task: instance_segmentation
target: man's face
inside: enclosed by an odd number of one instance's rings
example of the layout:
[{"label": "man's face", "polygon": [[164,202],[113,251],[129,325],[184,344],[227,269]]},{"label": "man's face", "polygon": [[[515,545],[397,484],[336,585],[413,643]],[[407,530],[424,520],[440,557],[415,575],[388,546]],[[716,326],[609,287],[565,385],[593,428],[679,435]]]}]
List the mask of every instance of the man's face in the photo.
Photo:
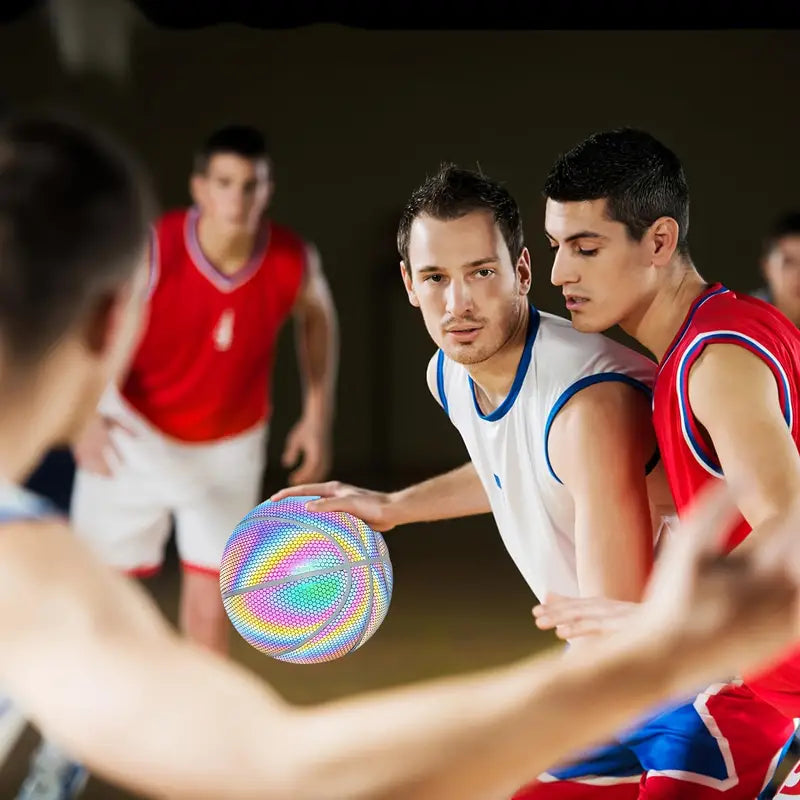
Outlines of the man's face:
[{"label": "man's face", "polygon": [[797,325],[800,325],[800,234],[784,236],[776,242],[764,261],[763,268],[772,298],[776,306]]},{"label": "man's face", "polygon": [[576,202],[558,202],[547,199],[545,216],[545,231],[554,255],[551,277],[552,284],[561,287],[575,329],[587,332],[605,331],[633,315],[646,293],[652,289],[656,277],[652,259],[652,244],[646,235],[640,243],[631,238],[624,224],[607,217],[605,199]]},{"label": "man's face", "polygon": [[192,194],[201,211],[217,228],[233,235],[255,232],[267,207],[271,191],[269,167],[264,159],[251,160],[231,153],[220,153],[211,157],[204,173],[192,177]]},{"label": "man's face", "polygon": [[426,327],[431,337],[450,359],[466,365],[482,363],[494,355],[508,342],[517,327],[528,301],[526,296],[530,286],[530,258],[525,249],[516,264],[513,262],[503,235],[489,211],[474,211],[456,219],[442,221],[423,214],[414,220],[409,235],[408,263],[402,265],[402,274],[410,302],[421,310]]}]

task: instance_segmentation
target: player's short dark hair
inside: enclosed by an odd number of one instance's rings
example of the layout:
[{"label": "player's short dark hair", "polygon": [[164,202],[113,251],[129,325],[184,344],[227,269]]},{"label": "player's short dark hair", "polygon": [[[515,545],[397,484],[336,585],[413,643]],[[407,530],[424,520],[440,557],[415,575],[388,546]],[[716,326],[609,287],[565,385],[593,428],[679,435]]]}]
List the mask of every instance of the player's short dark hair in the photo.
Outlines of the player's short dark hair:
[{"label": "player's short dark hair", "polygon": [[0,337],[4,359],[18,366],[28,366],[42,356],[102,298],[124,284],[142,262],[154,210],[152,196],[139,168],[118,145],[78,121],[55,115],[25,115],[6,118],[0,126]]},{"label": "player's short dark hair", "polygon": [[632,240],[640,241],[648,228],[660,217],[672,217],[679,226],[678,253],[688,258],[689,202],[689,189],[682,165],[676,154],[649,133],[631,128],[622,128],[594,134],[559,157],[548,174],[544,187],[544,196],[558,202],[575,202],[606,199],[609,218],[624,224]]},{"label": "player's short dark hair", "polygon": [[790,236],[800,236],[800,212],[796,211],[786,213],[775,220],[769,229],[763,243],[763,252],[765,256],[769,254],[779,241],[784,238]]},{"label": "player's short dark hair", "polygon": [[248,160],[258,160],[271,161],[265,136],[261,131],[254,127],[236,124],[218,128],[209,135],[195,153],[194,166],[195,173],[200,174],[205,173],[213,156],[221,154],[233,154]]},{"label": "player's short dark hair", "polygon": [[518,260],[524,246],[524,236],[518,205],[507,189],[498,182],[478,172],[460,168],[453,164],[444,163],[433,176],[427,178],[412,194],[401,214],[397,235],[397,248],[402,260],[409,266],[408,252],[411,226],[417,217],[424,215],[440,220],[450,220],[457,219],[475,211],[487,211],[491,213],[502,234],[514,263]]}]

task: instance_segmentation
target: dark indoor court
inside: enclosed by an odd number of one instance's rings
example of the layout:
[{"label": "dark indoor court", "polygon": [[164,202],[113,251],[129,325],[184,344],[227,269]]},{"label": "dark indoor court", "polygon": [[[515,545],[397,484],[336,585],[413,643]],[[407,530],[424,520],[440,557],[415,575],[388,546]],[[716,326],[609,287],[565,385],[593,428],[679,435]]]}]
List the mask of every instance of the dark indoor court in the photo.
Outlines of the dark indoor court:
[{"label": "dark indoor court", "polygon": [[[339,351],[329,478],[377,490],[393,491],[459,466],[469,459],[462,438],[426,387],[425,369],[436,348],[402,285],[396,240],[398,220],[411,191],[447,161],[498,180],[517,199],[531,259],[531,301],[542,311],[569,318],[561,288],[550,284],[555,257],[543,232],[543,182],[554,159],[595,131],[631,127],[646,130],[680,155],[691,190],[691,255],[702,277],[744,295],[756,292],[778,305],[761,267],[765,238],[778,218],[794,218],[798,227],[778,235],[800,242],[800,6],[742,3],[701,23],[700,10],[685,2],[648,9],[629,3],[484,4],[398,3],[394,20],[386,3],[269,3],[126,0],[56,0],[0,4],[0,106],[7,111],[48,108],[72,111],[110,131],[137,156],[150,174],[161,212],[189,206],[193,154],[210,131],[229,125],[253,126],[265,134],[274,192],[268,215],[317,247],[338,318]],[[232,656],[294,703],[305,705],[404,684],[503,665],[560,644],[555,635],[538,630],[531,615],[536,599],[503,545],[491,514],[411,525],[386,533],[394,574],[393,597],[386,621],[358,651],[316,666],[284,663],[261,654],[230,628]],[[280,465],[284,444],[304,402],[298,340],[289,321],[277,337],[272,381],[267,464],[261,500],[285,486],[289,472]],[[17,740],[0,728],[0,800],[15,800],[40,737],[29,725]],[[64,449],[51,451],[27,485],[66,510],[70,501],[74,461]],[[173,624],[177,624],[181,568],[173,540],[160,573],[143,581]],[[81,799],[116,800],[135,797],[92,776]],[[608,335],[642,352],[643,348],[617,326]],[[776,786],[797,759],[796,745],[772,781]],[[610,461],[597,456],[590,466],[602,472]],[[59,661],[53,659],[51,681],[59,682]],[[41,800],[73,800],[72,795],[46,795]]]}]

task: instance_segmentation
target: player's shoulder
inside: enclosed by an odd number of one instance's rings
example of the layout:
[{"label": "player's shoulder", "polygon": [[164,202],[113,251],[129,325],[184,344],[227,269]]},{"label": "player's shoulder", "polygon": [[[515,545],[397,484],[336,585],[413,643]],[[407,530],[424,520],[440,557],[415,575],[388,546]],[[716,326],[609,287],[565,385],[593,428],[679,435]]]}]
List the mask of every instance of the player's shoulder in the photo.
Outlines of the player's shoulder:
[{"label": "player's shoulder", "polygon": [[444,380],[444,372],[447,359],[443,357],[442,351],[438,348],[430,358],[427,364],[426,371],[426,380],[429,390],[434,397],[441,403],[441,391],[440,382]]},{"label": "player's shoulder", "polygon": [[279,250],[305,254],[308,245],[305,239],[295,230],[285,225],[269,220],[269,250]]},{"label": "player's shoulder", "polygon": [[[48,500],[22,487],[8,483],[1,483],[0,488],[0,564],[9,564],[9,557],[15,554],[23,559],[29,556],[47,561],[54,557],[49,546],[50,538],[64,536],[70,533],[69,525],[64,515]],[[46,553],[48,558],[42,559],[42,553]]]},{"label": "player's shoulder", "polygon": [[539,328],[535,345],[538,357],[547,361],[549,367],[569,371],[579,367],[615,370],[620,369],[624,370],[631,369],[646,376],[655,374],[657,365],[648,357],[602,333],[587,333],[576,330],[568,319],[545,312],[539,312]]},{"label": "player's shoulder", "polygon": [[796,338],[798,334],[795,326],[774,306],[759,297],[741,293],[719,286],[711,291],[699,301],[691,315],[684,340],[688,344],[700,337],[715,333],[729,333],[768,339],[785,337]]},{"label": "player's shoulder", "polygon": [[180,207],[167,210],[159,216],[155,224],[155,228],[159,234],[178,231],[183,234],[185,224],[189,209],[185,207]]}]

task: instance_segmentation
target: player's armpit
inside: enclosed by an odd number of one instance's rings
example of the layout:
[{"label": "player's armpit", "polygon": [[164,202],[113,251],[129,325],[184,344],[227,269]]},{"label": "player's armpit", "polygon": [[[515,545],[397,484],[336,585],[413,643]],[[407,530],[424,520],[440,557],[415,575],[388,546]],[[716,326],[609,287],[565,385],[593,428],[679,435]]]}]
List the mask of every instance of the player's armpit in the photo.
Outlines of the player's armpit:
[{"label": "player's armpit", "polygon": [[689,402],[695,418],[705,430],[710,445],[729,484],[733,487],[739,509],[750,525],[754,528],[786,514],[800,503],[800,455],[782,410],[775,377],[764,361],[744,348],[730,344],[712,344],[705,349],[693,366],[689,378]]},{"label": "player's armpit", "polygon": [[653,524],[648,497],[645,466],[655,450],[655,436],[651,425],[649,399],[645,393],[619,380],[592,384],[574,395],[554,419],[548,442],[549,456],[554,471],[571,493],[575,504],[575,535],[578,578],[581,595],[606,597],[634,601],[640,599],[653,560]]}]

